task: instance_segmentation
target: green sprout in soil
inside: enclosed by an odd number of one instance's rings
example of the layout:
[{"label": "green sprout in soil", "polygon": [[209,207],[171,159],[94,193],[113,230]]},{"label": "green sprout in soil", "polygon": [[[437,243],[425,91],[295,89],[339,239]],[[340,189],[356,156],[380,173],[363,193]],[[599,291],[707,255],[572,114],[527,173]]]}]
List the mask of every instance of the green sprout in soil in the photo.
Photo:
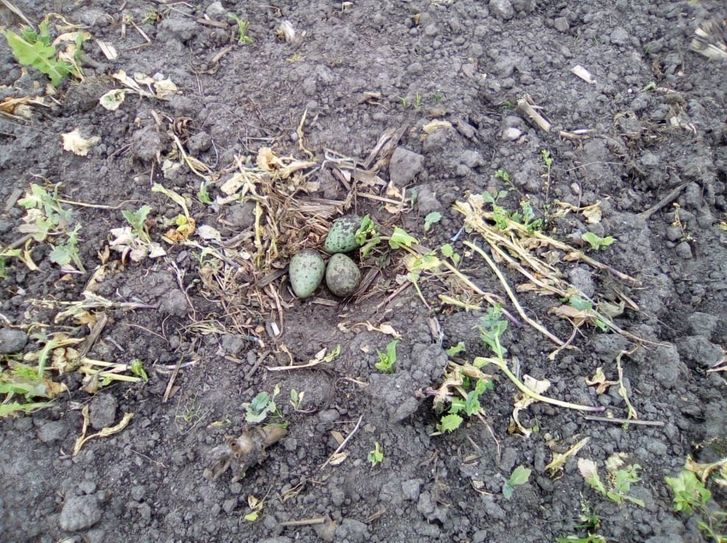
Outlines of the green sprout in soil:
[{"label": "green sprout in soil", "polygon": [[251,402],[242,404],[245,409],[245,419],[247,423],[252,424],[260,423],[266,420],[268,415],[272,415],[281,420],[283,417],[275,402],[275,398],[279,395],[280,389],[278,385],[275,385],[272,395],[264,391],[259,393],[253,398]]},{"label": "green sprout in soil", "polygon": [[65,243],[57,245],[52,245],[52,250],[49,255],[49,260],[63,268],[70,266],[72,263],[80,272],[86,272],[80,257],[78,246],[78,233],[80,229],[80,225],[76,225],[73,230],[67,233]]},{"label": "green sprout in soil", "polygon": [[524,226],[529,232],[533,232],[542,230],[544,226],[543,220],[536,218],[535,213],[530,203],[526,200],[520,201],[520,211],[511,211],[500,205],[499,201],[506,197],[508,192],[503,190],[495,194],[485,191],[482,196],[484,201],[492,206],[493,212],[492,218],[497,228],[504,231],[510,227],[509,222],[512,221]]},{"label": "green sprout in soil", "polygon": [[31,366],[17,362],[10,362],[9,366],[0,370],[0,393],[6,396],[0,404],[0,418],[19,413],[27,413],[50,406],[53,402],[37,400],[50,400],[66,389],[65,385],[53,382],[45,373],[39,374],[36,367]]},{"label": "green sprout in soil", "polygon": [[374,222],[369,215],[365,215],[362,219],[360,225],[355,234],[355,239],[360,247],[360,253],[361,257],[365,257],[369,255],[373,249],[379,245],[381,241],[380,235]]},{"label": "green sprout in soil", "polygon": [[[19,34],[9,30],[4,31],[4,35],[15,59],[22,65],[31,67],[48,76],[53,86],[58,87],[69,74],[80,78],[81,74],[77,64],[61,58],[52,42],[49,30],[49,25],[47,19],[39,23],[37,31],[29,27],[24,28]],[[76,41],[76,50],[79,55],[84,37],[80,32]]]},{"label": "green sprout in soil", "polygon": [[383,373],[390,374],[394,372],[395,366],[397,359],[397,354],[396,349],[398,344],[398,340],[393,340],[387,344],[385,352],[377,351],[378,360],[373,367]]},{"label": "green sprout in soil", "polygon": [[504,482],[502,490],[503,496],[508,500],[511,498],[516,487],[521,486],[527,483],[532,472],[530,468],[520,465],[515,468],[508,479]]},{"label": "green sprout in soil", "polygon": [[612,236],[600,237],[592,232],[587,232],[581,235],[581,239],[589,244],[590,248],[594,250],[601,250],[606,248],[613,244],[616,240]]},{"label": "green sprout in soil", "polygon": [[501,318],[502,312],[501,307],[492,307],[481,321],[480,326],[481,341],[494,353],[495,357],[478,357],[474,359],[473,364],[476,368],[481,368],[487,365],[492,364],[505,374],[512,383],[527,397],[533,400],[575,410],[591,412],[601,412],[605,408],[580,405],[547,397],[535,392],[526,386],[509,368],[505,357],[506,351],[501,342],[502,336],[507,329],[507,321]]},{"label": "green sprout in soil", "polygon": [[632,484],[641,480],[638,473],[640,466],[636,464],[623,467],[623,461],[621,455],[617,454],[610,457],[606,463],[608,478],[607,484],[602,481],[595,462],[589,459],[578,459],[578,469],[588,485],[594,490],[619,505],[629,502],[644,508],[644,501],[628,495]]},{"label": "green sprout in soil", "polygon": [[556,539],[556,543],[606,543],[606,539],[602,536],[595,533],[601,528],[601,519],[596,513],[592,512],[587,503],[582,503],[579,518],[580,524],[576,528],[587,533],[585,536],[571,535],[560,537]]},{"label": "green sprout in soil", "polygon": [[466,351],[466,346],[464,342],[461,341],[456,344],[450,347],[446,351],[447,355],[452,358]]},{"label": "green sprout in soil", "polygon": [[459,254],[455,252],[453,247],[449,244],[445,244],[440,247],[440,251],[443,257],[451,259],[455,266],[459,265],[461,258]]},{"label": "green sprout in soil", "polygon": [[377,441],[373,450],[368,453],[368,460],[371,464],[373,468],[374,467],[382,463],[384,459],[384,453],[383,449],[378,441]]},{"label": "green sprout in soil", "polygon": [[424,231],[427,232],[431,229],[433,225],[440,222],[442,218],[441,212],[434,211],[429,213],[425,216],[424,223]]},{"label": "green sprout in soil", "polygon": [[141,379],[144,383],[148,382],[149,378],[143,364],[143,361],[139,359],[133,359],[129,366],[129,370],[131,374]]},{"label": "green sprout in soil", "polygon": [[55,186],[52,194],[37,184],[31,184],[30,191],[17,203],[26,210],[26,215],[23,219],[25,223],[19,229],[22,233],[31,235],[35,241],[42,242],[46,240],[48,236],[59,234],[69,227],[73,219],[73,215],[71,211],[62,207],[58,197],[58,186]]},{"label": "green sprout in soil", "polygon": [[300,392],[293,388],[290,392],[290,398],[289,402],[295,411],[300,411],[303,399],[304,399],[305,393],[304,391],[300,391]]},{"label": "green sprout in soil", "polygon": [[[673,510],[688,515],[697,515],[698,527],[709,540],[715,543],[727,543],[727,511],[720,510],[711,505],[712,493],[705,484],[694,472],[684,469],[676,477],[666,477],[665,481],[670,488],[673,498]],[[727,484],[727,464],[723,463],[718,481],[722,484]],[[704,474],[708,476],[708,472]]]},{"label": "green sprout in soil", "polygon": [[500,168],[495,173],[495,178],[500,180],[507,184],[511,183],[511,176],[509,172],[507,170]]},{"label": "green sprout in soil", "polygon": [[228,13],[228,19],[236,23],[237,27],[238,43],[242,45],[248,45],[253,43],[253,39],[248,35],[249,21],[241,19],[239,16],[233,13]]},{"label": "green sprout in soil", "polygon": [[484,393],[494,388],[492,380],[483,378],[466,378],[454,388],[458,388],[459,396],[451,395],[446,398],[450,405],[447,414],[441,417],[440,422],[437,427],[438,432],[443,433],[449,433],[459,428],[464,421],[464,416],[470,417],[481,414],[483,409],[480,400]]},{"label": "green sprout in soil", "polygon": [[200,203],[207,205],[209,205],[213,203],[208,190],[206,182],[202,182],[199,189],[197,193],[197,198]]}]

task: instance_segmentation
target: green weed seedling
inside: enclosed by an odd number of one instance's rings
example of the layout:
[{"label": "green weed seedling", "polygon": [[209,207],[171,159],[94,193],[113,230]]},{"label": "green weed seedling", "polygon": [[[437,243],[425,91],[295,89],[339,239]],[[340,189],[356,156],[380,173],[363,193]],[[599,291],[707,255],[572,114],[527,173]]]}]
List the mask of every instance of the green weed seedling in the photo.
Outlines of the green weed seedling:
[{"label": "green weed seedling", "polygon": [[266,420],[268,415],[272,415],[281,420],[284,419],[275,402],[275,398],[280,394],[280,387],[276,385],[271,395],[264,391],[259,393],[253,398],[251,402],[242,404],[245,409],[245,419],[247,423],[252,424],[260,423]]},{"label": "green weed seedling", "polygon": [[[56,186],[52,194],[39,185],[31,184],[30,191],[17,203],[27,211],[23,219],[24,223],[19,227],[19,231],[32,237],[34,241],[41,242],[45,241],[52,236],[61,236],[60,243],[52,244],[52,249],[49,255],[49,260],[63,268],[74,266],[78,271],[85,272],[80,256],[78,244],[78,234],[81,228],[78,223],[71,231],[67,230],[73,220],[73,215],[71,211],[62,207],[57,194],[58,187]],[[22,257],[19,252],[1,256],[11,256]]]},{"label": "green weed seedling", "polygon": [[442,218],[441,212],[434,211],[429,213],[425,216],[424,223],[424,231],[427,232],[431,229],[433,225],[439,223]]},{"label": "green weed seedling", "polygon": [[608,475],[608,484],[604,483],[600,477],[596,463],[589,459],[579,459],[578,464],[579,471],[589,486],[594,490],[619,505],[629,502],[644,508],[644,501],[628,495],[632,484],[641,480],[638,473],[640,466],[636,464],[620,467],[624,464],[619,455],[613,455],[606,463]]},{"label": "green weed seedling", "polygon": [[385,352],[377,351],[378,360],[373,367],[383,373],[390,374],[394,372],[395,366],[397,359],[397,354],[396,349],[398,344],[398,340],[393,340],[387,344]]},{"label": "green weed seedling", "polygon": [[495,173],[495,178],[500,180],[507,184],[511,184],[511,177],[508,171],[504,169],[500,168],[502,169],[498,169]]},{"label": "green weed seedling", "polygon": [[492,390],[494,386],[491,380],[477,379],[466,379],[462,385],[462,390],[467,391],[465,397],[452,396],[448,398],[450,406],[447,414],[441,417],[440,422],[437,427],[438,431],[444,433],[450,433],[460,427],[464,420],[464,416],[470,417],[482,413],[482,407],[480,399],[485,392]]},{"label": "green weed seedling", "polygon": [[[520,211],[510,211],[498,203],[507,196],[508,192],[503,190],[495,194],[486,191],[483,194],[483,201],[490,204],[492,208],[492,219],[499,230],[507,230],[510,221],[518,223],[525,227],[531,232],[542,230],[544,226],[544,220],[535,217],[535,213],[529,201],[525,200],[520,201]],[[509,174],[507,176],[509,180]]]},{"label": "green weed seedling", "polygon": [[300,391],[300,392],[293,388],[290,392],[290,401],[289,399],[291,405],[295,411],[301,411],[301,405],[305,395],[305,391]]},{"label": "green weed seedling", "polygon": [[581,235],[581,239],[587,242],[592,250],[601,250],[606,248],[613,244],[616,240],[612,236],[600,237],[592,232],[587,232]]},{"label": "green weed seedling", "polygon": [[368,460],[371,464],[373,468],[374,467],[382,463],[384,459],[384,453],[383,449],[378,441],[377,441],[373,450],[368,453]]},{"label": "green weed seedling", "polygon": [[369,255],[373,249],[379,245],[381,241],[381,238],[375,223],[368,214],[362,218],[360,225],[355,234],[355,239],[360,248],[360,256],[365,257]]},{"label": "green weed seedling", "polygon": [[129,369],[130,373],[135,376],[140,378],[144,383],[148,382],[149,378],[144,366],[142,359],[134,359],[130,364]]},{"label": "green weed seedling", "polygon": [[[673,498],[673,510],[689,515],[697,515],[699,528],[708,540],[714,543],[727,543],[727,511],[720,510],[710,506],[712,494],[705,484],[696,474],[691,471],[685,469],[674,477],[665,477],[665,481],[670,488]],[[727,482],[727,465],[722,466],[720,481]]]},{"label": "green weed seedling", "polygon": [[558,537],[556,540],[556,543],[607,543],[607,540],[603,536],[596,534],[592,534],[590,533],[586,536],[582,537],[575,535],[570,535],[562,537]]},{"label": "green weed seedling", "polygon": [[[9,30],[4,31],[5,38],[15,58],[20,64],[34,68],[47,76],[54,87],[58,87],[68,75],[80,76],[77,66],[66,60],[61,59],[52,41],[49,30],[48,21],[44,20],[39,25],[37,31],[29,27],[25,28],[18,34]],[[83,39],[80,33],[76,45],[78,53],[80,52]]]},{"label": "green weed seedling", "polygon": [[454,249],[450,244],[445,244],[440,247],[440,251],[443,257],[451,259],[455,266],[458,266],[461,261],[461,257]]},{"label": "green weed seedling", "polygon": [[527,483],[531,474],[532,470],[522,465],[515,468],[508,479],[505,482],[502,489],[503,495],[508,501],[511,498],[516,487],[521,486]]},{"label": "green weed seedling", "polygon": [[573,534],[556,538],[556,543],[606,543],[606,539],[602,536],[595,533],[601,528],[601,520],[598,515],[592,512],[586,503],[582,503],[581,507],[582,511],[579,515],[580,524],[575,527],[586,532],[587,536],[580,536]]},{"label": "green weed seedling", "polygon": [[451,358],[452,358],[466,351],[466,346],[464,342],[461,341],[456,344],[450,347],[446,350],[446,354]]},{"label": "green weed seedling", "polygon": [[241,45],[248,45],[253,43],[253,39],[248,35],[249,21],[241,19],[239,16],[233,13],[228,13],[228,19],[236,23],[237,27],[238,43]]}]

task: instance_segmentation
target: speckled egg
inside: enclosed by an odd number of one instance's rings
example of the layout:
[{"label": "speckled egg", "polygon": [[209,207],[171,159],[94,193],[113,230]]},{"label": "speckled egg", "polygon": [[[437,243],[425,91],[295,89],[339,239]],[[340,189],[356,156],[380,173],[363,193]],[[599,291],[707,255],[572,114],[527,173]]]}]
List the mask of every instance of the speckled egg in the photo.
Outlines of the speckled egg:
[{"label": "speckled egg", "polygon": [[335,295],[341,297],[347,297],[353,294],[357,289],[361,280],[361,273],[355,262],[347,256],[338,252],[331,257],[326,268],[325,278],[328,289]]},{"label": "speckled egg", "polygon": [[292,257],[289,267],[289,276],[292,289],[297,297],[303,299],[312,295],[321,283],[325,272],[325,264],[323,259],[317,251],[310,249],[305,249]]},{"label": "speckled egg", "polygon": [[348,215],[335,220],[330,229],[324,243],[324,250],[331,254],[344,253],[349,252],[358,248],[360,244],[355,240],[355,235],[361,224],[360,217],[353,215]]}]

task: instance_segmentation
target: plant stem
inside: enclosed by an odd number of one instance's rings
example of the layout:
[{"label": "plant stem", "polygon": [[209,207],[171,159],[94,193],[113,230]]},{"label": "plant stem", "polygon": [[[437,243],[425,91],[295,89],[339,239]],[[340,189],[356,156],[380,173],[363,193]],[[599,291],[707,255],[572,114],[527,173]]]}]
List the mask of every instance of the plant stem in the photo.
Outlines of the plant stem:
[{"label": "plant stem", "polygon": [[569,409],[591,412],[601,412],[606,409],[602,407],[586,406],[563,401],[541,395],[533,391],[524,385],[509,369],[504,359],[494,358],[477,357],[473,362],[475,366],[480,367],[486,364],[491,363],[497,366],[523,394],[537,401],[550,404]]}]

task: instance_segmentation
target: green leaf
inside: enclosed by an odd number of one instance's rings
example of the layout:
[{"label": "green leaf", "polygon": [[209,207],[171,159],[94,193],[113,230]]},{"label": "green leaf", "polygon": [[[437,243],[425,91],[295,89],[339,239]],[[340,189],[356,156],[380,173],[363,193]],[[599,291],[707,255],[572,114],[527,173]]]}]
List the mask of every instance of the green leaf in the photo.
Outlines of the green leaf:
[{"label": "green leaf", "polygon": [[0,418],[19,413],[29,413],[51,406],[53,402],[38,402],[22,404],[17,402],[13,402],[11,403],[4,403],[0,404]]},{"label": "green leaf", "polygon": [[4,34],[13,55],[20,64],[33,67],[49,77],[53,86],[58,87],[62,82],[73,70],[73,66],[69,63],[56,59],[56,48],[51,45],[49,39],[40,39],[40,36],[34,33],[24,32],[22,36],[8,30]]},{"label": "green leaf", "polygon": [[368,460],[371,464],[373,468],[374,467],[384,461],[384,452],[379,442],[375,442],[375,448],[369,452],[368,456]]},{"label": "green leaf", "polygon": [[145,224],[148,216],[152,209],[149,205],[144,205],[136,211],[122,210],[122,215],[124,218],[130,225],[137,236],[145,241],[150,241],[147,228]]},{"label": "green leaf", "polygon": [[666,477],[665,481],[670,488],[673,495],[673,507],[676,512],[682,511],[690,514],[695,509],[703,508],[712,497],[711,493],[697,476],[692,471],[684,470],[676,477]]},{"label": "green leaf", "polygon": [[394,368],[397,358],[396,348],[398,344],[398,340],[393,340],[388,343],[385,352],[378,351],[378,362],[374,366],[375,368],[383,373],[394,373]]},{"label": "green leaf", "polygon": [[453,247],[449,244],[445,244],[440,247],[441,254],[447,258],[451,258],[455,253]]},{"label": "green leaf", "polygon": [[514,487],[522,485],[527,483],[532,472],[530,468],[520,465],[515,468],[510,477],[508,481],[510,485]]},{"label": "green leaf", "polygon": [[466,351],[466,347],[464,343],[464,342],[459,341],[456,345],[452,346],[446,350],[446,352],[449,357],[453,357],[461,353]]},{"label": "green leaf", "polygon": [[148,375],[143,365],[142,360],[138,359],[134,359],[130,365],[130,372],[135,376],[141,378],[144,382],[148,382]]},{"label": "green leaf", "polygon": [[434,211],[429,213],[425,216],[424,225],[424,232],[428,232],[434,224],[441,222],[442,217],[441,212]]},{"label": "green leaf", "polygon": [[616,241],[612,236],[607,236],[603,239],[592,232],[587,232],[581,235],[581,239],[587,242],[593,250],[599,250],[608,247]]},{"label": "green leaf", "polygon": [[438,426],[438,430],[441,432],[446,432],[448,433],[453,431],[460,427],[463,421],[462,417],[456,414],[449,414],[442,417]]},{"label": "green leaf", "polygon": [[398,249],[402,247],[410,248],[413,244],[418,244],[418,240],[399,227],[395,227],[389,241],[389,244],[392,249]]}]

